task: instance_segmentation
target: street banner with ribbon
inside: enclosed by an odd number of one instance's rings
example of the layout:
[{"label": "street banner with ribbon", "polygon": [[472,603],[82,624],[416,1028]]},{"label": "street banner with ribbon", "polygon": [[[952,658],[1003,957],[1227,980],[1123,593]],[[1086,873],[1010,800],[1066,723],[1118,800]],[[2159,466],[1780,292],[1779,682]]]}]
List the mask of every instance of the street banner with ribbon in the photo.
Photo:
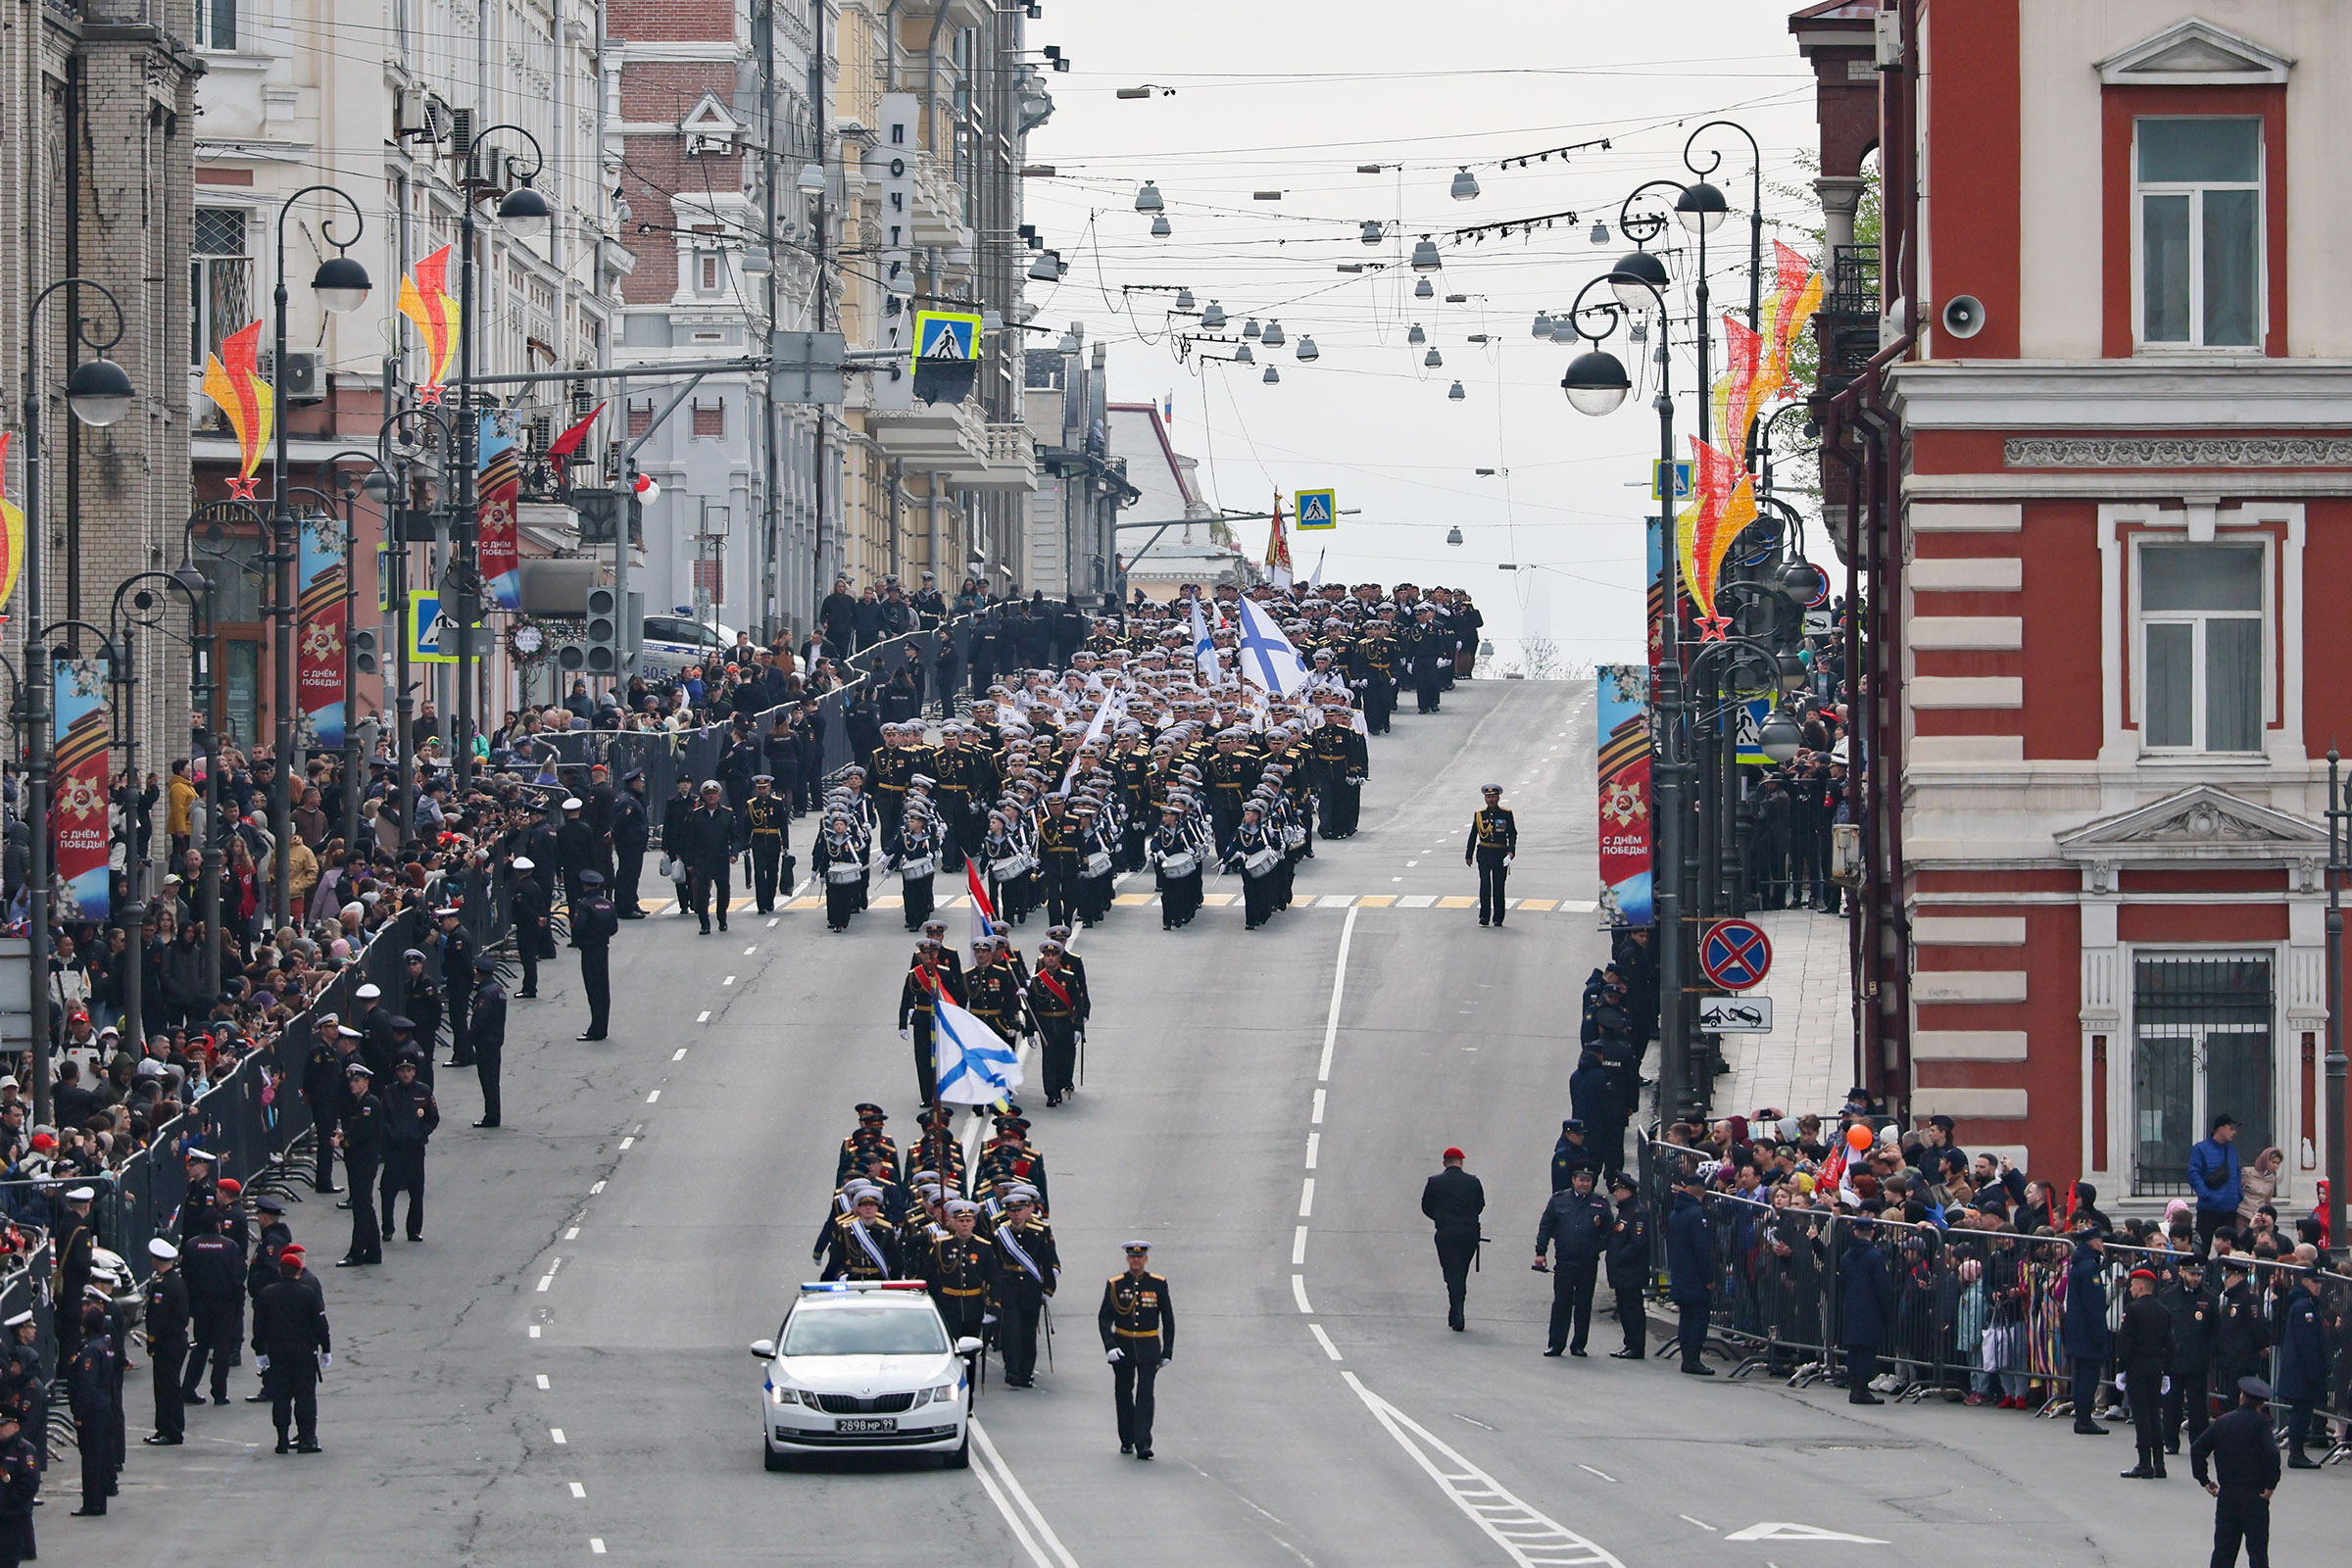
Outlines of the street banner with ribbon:
[{"label": "street banner with ribbon", "polygon": [[50,815],[58,920],[66,922],[103,920],[110,914],[110,833],[108,774],[111,735],[107,698],[109,666],[104,660],[65,659],[56,662],[54,697],[56,723]]},{"label": "street banner with ribbon", "polygon": [[296,672],[298,726],[297,744],[307,750],[335,751],[342,747],[347,713],[343,658],[350,614],[346,562],[347,532],[343,520],[322,514],[302,518],[298,569],[298,632]]},{"label": "street banner with ribbon", "polygon": [[14,435],[12,431],[0,431],[0,619],[5,619],[5,611],[21,571],[25,542],[25,519],[22,509],[7,499],[5,492],[7,454]]},{"label": "street banner with ribbon", "polygon": [[1599,903],[1602,913],[1616,924],[1644,927],[1653,923],[1653,890],[1649,669],[1646,664],[1600,665],[1596,671],[1600,745],[1597,764]]},{"label": "street banner with ribbon", "polygon": [[517,514],[521,473],[519,449],[513,434],[501,428],[497,415],[485,414],[481,418],[478,449],[478,564],[489,597],[499,609],[519,611],[519,545]]},{"label": "street banner with ribbon", "polygon": [[418,405],[429,407],[441,404],[445,390],[444,383],[460,345],[460,306],[445,285],[451,246],[445,245],[417,262],[412,271],[401,279],[396,308],[418,328],[424,352],[424,378],[416,389]]}]

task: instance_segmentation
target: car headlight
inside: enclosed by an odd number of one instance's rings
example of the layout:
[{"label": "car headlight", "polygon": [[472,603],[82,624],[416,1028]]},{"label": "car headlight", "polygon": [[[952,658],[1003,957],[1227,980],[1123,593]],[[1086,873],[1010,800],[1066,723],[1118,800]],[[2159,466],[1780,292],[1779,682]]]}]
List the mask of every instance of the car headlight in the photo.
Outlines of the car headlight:
[{"label": "car headlight", "polygon": [[780,1405],[797,1404],[803,1401],[797,1390],[775,1383],[771,1378],[767,1386],[768,1396],[775,1403]]},{"label": "car headlight", "polygon": [[956,1385],[950,1384],[936,1387],[923,1391],[917,1395],[914,1403],[918,1405],[927,1402],[937,1403],[950,1401],[956,1391]]}]

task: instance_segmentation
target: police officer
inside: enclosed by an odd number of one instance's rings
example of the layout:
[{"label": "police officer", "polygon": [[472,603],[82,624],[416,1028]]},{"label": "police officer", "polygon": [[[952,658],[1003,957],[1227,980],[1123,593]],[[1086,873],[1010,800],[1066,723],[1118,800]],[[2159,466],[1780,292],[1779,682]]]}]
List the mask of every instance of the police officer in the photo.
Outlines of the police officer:
[{"label": "police officer", "polygon": [[331,1194],[341,1191],[333,1184],[333,1147],[330,1134],[338,1115],[344,1091],[343,1058],[337,1048],[340,1019],[335,1013],[319,1014],[313,1026],[313,1043],[306,1056],[299,1089],[313,1120],[316,1165],[313,1183],[316,1194]]},{"label": "police officer", "polygon": [[1479,921],[1482,926],[1502,924],[1507,907],[1505,889],[1508,870],[1515,856],[1518,837],[1513,813],[1500,805],[1502,790],[1498,783],[1483,787],[1484,807],[1474,814],[1465,850],[1465,866],[1476,863],[1479,874]]},{"label": "police officer", "polygon": [[2160,1291],[2158,1298],[2172,1322],[2172,1361],[2163,1396],[2163,1452],[2179,1455],[2183,1419],[2192,1445],[2208,1424],[2210,1376],[2218,1347],[2219,1308],[2213,1296],[2204,1290],[2204,1262],[2192,1254],[2180,1258],[2174,1282]]},{"label": "police officer", "polygon": [[443,1012],[441,990],[438,977],[426,973],[427,956],[421,950],[412,949],[406,952],[401,1004],[404,1016],[411,1020],[413,1039],[428,1052],[435,1048],[440,1020]]},{"label": "police officer", "polygon": [[640,919],[646,917],[637,896],[650,834],[650,824],[646,798],[644,769],[636,768],[623,775],[622,788],[614,802],[610,830],[616,869],[615,894],[616,917],[623,919]]},{"label": "police officer", "polygon": [[1008,1387],[1033,1388],[1040,1319],[1058,1283],[1060,1267],[1056,1246],[1050,1226],[1038,1216],[1036,1189],[1017,1183],[1007,1189],[1003,1216],[992,1237],[998,1255],[998,1338]]},{"label": "police officer", "polygon": [[[2211,1568],[2234,1568],[2242,1542],[2252,1568],[2268,1568],[2269,1501],[2281,1478],[2281,1466],[2265,1406],[2273,1391],[2261,1377],[2246,1376],[2237,1380],[2238,1405],[2215,1422],[2190,1445],[2192,1477],[2217,1499]],[[2219,1478],[2208,1476],[2209,1457]]]},{"label": "police officer", "polygon": [[1709,1223],[1702,1201],[1705,1189],[1692,1165],[1686,1165],[1677,1176],[1674,1207],[1666,1223],[1669,1293],[1679,1314],[1678,1340],[1682,1358],[1681,1371],[1687,1375],[1715,1376],[1714,1369],[1704,1365],[1702,1354],[1708,1326],[1714,1271],[1714,1253]]},{"label": "police officer", "polygon": [[690,878],[683,851],[691,832],[691,817],[697,806],[692,779],[681,773],[676,779],[676,793],[662,804],[662,832],[664,856],[675,890],[676,911],[681,917],[691,913]]},{"label": "police officer", "polygon": [[1478,1253],[1485,1198],[1481,1181],[1464,1168],[1465,1155],[1459,1148],[1446,1148],[1442,1153],[1442,1170],[1427,1179],[1421,1203],[1422,1211],[1435,1225],[1435,1244],[1448,1295],[1447,1324],[1452,1331],[1463,1332],[1467,1278]]},{"label": "police officer", "polygon": [[1546,1356],[1558,1357],[1564,1350],[1580,1358],[1585,1356],[1597,1274],[1615,1219],[1607,1200],[1594,1191],[1594,1172],[1582,1165],[1573,1172],[1569,1190],[1552,1194],[1540,1220],[1534,1268],[1545,1269],[1547,1246],[1557,1250]]},{"label": "police officer", "polygon": [[37,1469],[46,1470],[50,1383],[42,1363],[38,1343],[40,1329],[29,1307],[5,1320],[6,1337],[0,1340],[0,1403],[22,1412],[23,1434],[33,1447]]},{"label": "police officer", "polygon": [[1138,1240],[1125,1243],[1126,1272],[1108,1279],[1098,1314],[1099,1329],[1114,1377],[1114,1401],[1122,1453],[1133,1452],[1140,1460],[1152,1458],[1152,1438],[1156,1374],[1172,1360],[1175,1334],[1171,1295],[1165,1278],[1148,1270],[1150,1245]]},{"label": "police officer", "polygon": [[2133,1268],[2128,1282],[2129,1294],[2114,1340],[2114,1354],[2119,1367],[2117,1381],[2128,1400],[2134,1429],[2137,1461],[2132,1470],[2121,1473],[2125,1479],[2164,1479],[2160,1390],[2174,1359],[2171,1316],[2156,1297],[2158,1278],[2153,1268]]},{"label": "police officer", "polygon": [[161,1236],[149,1240],[153,1269],[146,1292],[143,1325],[152,1371],[155,1413],[154,1431],[141,1441],[148,1446],[178,1446],[184,1442],[184,1408],[179,1378],[189,1348],[190,1303],[185,1282],[176,1266],[180,1250]]},{"label": "police officer", "polygon": [[381,1236],[376,1224],[377,1206],[371,1198],[384,1148],[382,1105],[372,1091],[372,1072],[364,1062],[353,1061],[346,1066],[348,1089],[336,1138],[344,1156],[351,1192],[352,1235],[347,1254],[336,1262],[338,1268],[381,1263]]},{"label": "police officer", "polygon": [[1615,1213],[1606,1250],[1607,1279],[1615,1298],[1616,1313],[1624,1338],[1623,1348],[1609,1352],[1612,1359],[1645,1359],[1646,1322],[1643,1295],[1650,1271],[1647,1220],[1640,1205],[1638,1185],[1633,1175],[1621,1171],[1611,1179],[1611,1194],[1615,1201]]},{"label": "police officer", "polygon": [[[101,1301],[83,1299],[77,1310],[80,1333],[74,1352],[63,1366],[79,1442],[82,1505],[73,1517],[102,1517],[108,1512],[107,1501],[116,1485],[116,1458],[110,1434],[119,1393],[120,1351],[112,1335],[109,1311]],[[76,1311],[61,1300],[60,1311]]]},{"label": "police officer", "polygon": [[37,1555],[32,1511],[38,1494],[43,1458],[26,1430],[29,1413],[13,1402],[0,1402],[0,1568],[13,1568]]},{"label": "police officer", "polygon": [[92,1272],[96,1234],[90,1211],[96,1190],[80,1185],[65,1193],[66,1211],[55,1227],[62,1238],[57,1247],[57,1263],[53,1298],[58,1305],[56,1328],[60,1368],[70,1360],[79,1338],[81,1319],[76,1303],[81,1302]]},{"label": "police officer", "polygon": [[[304,1277],[300,1250],[288,1247],[280,1255],[280,1277],[265,1288],[256,1299],[252,1345],[271,1397],[273,1423],[277,1432],[276,1454],[289,1452],[288,1426],[296,1427],[299,1439],[294,1451],[313,1454],[321,1451],[317,1439],[317,1387],[321,1373],[331,1367],[331,1337],[321,1293]],[[362,1193],[354,1213],[373,1211]]]},{"label": "police officer", "polygon": [[[588,1028],[576,1038],[583,1042],[606,1040],[611,1006],[610,943],[617,933],[617,917],[612,902],[605,896],[601,874],[593,871],[583,873],[583,900],[573,915],[573,937],[580,954],[583,986],[590,1011]],[[723,889],[723,861],[720,875]]]},{"label": "police officer", "polygon": [[[450,1064],[462,1067],[473,1063],[473,1052],[468,1033],[468,1004],[472,983],[472,966],[476,950],[473,938],[461,927],[459,907],[453,904],[436,910],[441,930],[440,984],[445,1015],[450,1026],[453,1054]],[[428,1056],[434,1046],[430,1034],[419,1034],[418,1043]],[[430,1067],[422,1073],[429,1085]]]},{"label": "police officer", "polygon": [[472,1125],[478,1128],[495,1128],[501,1125],[501,1072],[509,998],[498,975],[497,961],[486,953],[475,959],[476,988],[469,1033],[475,1047],[475,1066],[483,1100],[483,1116]]},{"label": "police officer", "polygon": [[[556,957],[552,933],[553,898],[531,858],[517,856],[511,863],[510,905],[522,979],[520,999],[535,999],[538,994],[538,962]],[[477,1015],[469,1019],[469,1036],[475,1051],[477,1066],[480,1058],[480,1021]]]},{"label": "police officer", "polygon": [[211,1363],[211,1393],[215,1405],[227,1405],[227,1376],[237,1344],[243,1301],[245,1259],[234,1242],[218,1232],[208,1218],[203,1230],[185,1240],[176,1262],[193,1334],[177,1388],[181,1402],[200,1405],[208,1355]]},{"label": "police officer", "polygon": [[749,833],[755,896],[759,913],[766,914],[773,911],[788,845],[789,804],[773,792],[773,775],[762,773],[753,777],[754,795],[744,803],[744,814]]},{"label": "police officer", "polygon": [[1872,1405],[1885,1403],[1868,1386],[1876,1375],[1880,1349],[1895,1317],[1896,1296],[1886,1254],[1875,1243],[1873,1221],[1859,1218],[1850,1224],[1838,1261],[1841,1284],[1840,1342],[1844,1350],[1849,1404]]},{"label": "police officer", "polygon": [[439,1123],[439,1114],[430,1086],[417,1081],[418,1054],[411,1051],[395,1062],[394,1081],[379,1095],[383,1118],[384,1162],[379,1184],[382,1235],[388,1238],[394,1234],[395,1200],[404,1191],[410,1199],[406,1232],[410,1242],[421,1242],[426,1142]]}]

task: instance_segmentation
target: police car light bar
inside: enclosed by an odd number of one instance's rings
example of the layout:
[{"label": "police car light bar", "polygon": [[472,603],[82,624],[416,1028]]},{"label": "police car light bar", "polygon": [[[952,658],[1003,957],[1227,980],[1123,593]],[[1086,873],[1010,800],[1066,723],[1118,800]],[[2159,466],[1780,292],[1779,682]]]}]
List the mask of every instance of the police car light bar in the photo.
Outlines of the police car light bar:
[{"label": "police car light bar", "polygon": [[829,1282],[803,1282],[799,1288],[802,1293],[846,1293],[879,1291],[901,1291],[927,1292],[927,1283],[922,1281],[833,1281]]}]

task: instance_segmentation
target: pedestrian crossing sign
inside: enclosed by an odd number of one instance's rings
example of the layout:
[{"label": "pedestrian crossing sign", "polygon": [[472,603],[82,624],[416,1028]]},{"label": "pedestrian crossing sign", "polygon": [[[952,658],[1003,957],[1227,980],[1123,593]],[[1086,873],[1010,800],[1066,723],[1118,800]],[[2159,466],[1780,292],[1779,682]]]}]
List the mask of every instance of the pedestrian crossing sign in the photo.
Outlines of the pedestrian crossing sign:
[{"label": "pedestrian crossing sign", "polygon": [[[416,591],[410,595],[409,636],[410,640],[409,656],[412,662],[455,663],[457,660],[454,622],[442,616],[440,596]],[[477,621],[473,630],[478,634],[485,628]],[[477,642],[475,657],[480,657],[482,645]]]},{"label": "pedestrian crossing sign", "polygon": [[[1691,465],[1688,462],[1673,463],[1675,499],[1688,499],[1691,490]],[[1653,460],[1652,468],[1651,500],[1660,502],[1668,464],[1663,460]]]},{"label": "pedestrian crossing sign", "polygon": [[980,315],[954,312],[919,310],[914,313],[914,326],[911,368],[918,368],[923,360],[957,364],[975,362],[983,322]]},{"label": "pedestrian crossing sign", "polygon": [[1329,489],[1297,492],[1295,524],[1299,530],[1335,529],[1338,511],[1336,504],[1336,491]]}]

